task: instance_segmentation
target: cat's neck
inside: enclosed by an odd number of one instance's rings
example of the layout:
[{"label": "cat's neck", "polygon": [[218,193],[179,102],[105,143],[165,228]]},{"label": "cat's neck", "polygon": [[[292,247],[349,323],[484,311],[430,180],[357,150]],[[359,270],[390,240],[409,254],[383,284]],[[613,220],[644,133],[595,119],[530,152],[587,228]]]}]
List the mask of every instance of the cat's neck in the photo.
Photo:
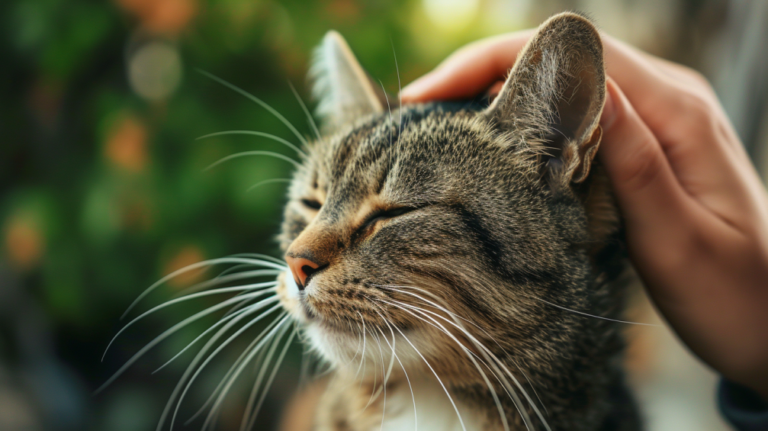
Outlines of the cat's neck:
[{"label": "cat's neck", "polygon": [[[393,374],[384,388],[372,381],[364,382],[339,374],[332,380],[318,410],[318,430],[393,431],[416,429],[423,431],[442,430],[468,430],[500,431],[505,429],[504,421],[511,431],[546,430],[545,422],[551,430],[589,430],[636,431],[637,420],[627,420],[636,415],[619,369],[607,365],[601,375],[582,379],[572,377],[567,380],[542,382],[534,386],[522,376],[517,376],[520,386],[513,383],[515,395],[511,396],[500,385],[491,391],[485,383],[460,387],[451,386],[450,382],[440,382],[429,374],[410,374],[407,380],[403,374]],[[559,385],[569,386],[567,392]],[[504,419],[500,415],[499,410],[504,411]],[[616,408],[626,404],[626,409]]]}]

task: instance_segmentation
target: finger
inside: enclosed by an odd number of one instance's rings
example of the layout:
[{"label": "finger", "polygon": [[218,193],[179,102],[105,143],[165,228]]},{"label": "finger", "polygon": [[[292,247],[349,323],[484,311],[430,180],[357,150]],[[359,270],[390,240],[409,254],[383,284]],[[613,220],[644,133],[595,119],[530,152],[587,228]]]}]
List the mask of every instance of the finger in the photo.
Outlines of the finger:
[{"label": "finger", "polygon": [[603,141],[598,154],[614,187],[620,208],[627,221],[627,225],[633,232],[644,232],[642,242],[662,239],[666,241],[683,233],[680,229],[689,198],[678,183],[659,143],[614,81],[610,77],[607,81],[607,101],[601,121],[603,129]]},{"label": "finger", "polygon": [[517,55],[533,34],[533,30],[528,30],[505,35],[482,40],[467,46],[452,54],[435,69],[402,89],[401,96],[404,103],[414,103],[432,100],[446,100],[472,97],[482,92],[499,80],[503,80],[509,70],[514,64]]}]

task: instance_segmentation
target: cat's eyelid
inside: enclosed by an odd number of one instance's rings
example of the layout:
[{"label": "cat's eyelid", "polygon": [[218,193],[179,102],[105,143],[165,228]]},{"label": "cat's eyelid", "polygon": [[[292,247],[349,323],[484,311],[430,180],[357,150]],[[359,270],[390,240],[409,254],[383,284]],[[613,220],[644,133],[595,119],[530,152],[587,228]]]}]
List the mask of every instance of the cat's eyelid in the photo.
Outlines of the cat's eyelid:
[{"label": "cat's eyelid", "polygon": [[367,218],[363,226],[369,226],[373,222],[379,219],[389,219],[400,216],[413,211],[418,208],[406,206],[401,206],[399,207],[394,207],[386,210],[382,209],[375,211],[370,215]]}]

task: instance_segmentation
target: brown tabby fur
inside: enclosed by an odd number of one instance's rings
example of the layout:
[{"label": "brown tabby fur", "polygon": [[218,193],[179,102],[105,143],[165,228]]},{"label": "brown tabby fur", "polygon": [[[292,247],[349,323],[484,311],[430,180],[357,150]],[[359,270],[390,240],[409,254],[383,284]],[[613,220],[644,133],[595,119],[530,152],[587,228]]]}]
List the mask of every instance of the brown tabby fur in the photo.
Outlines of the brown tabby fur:
[{"label": "brown tabby fur", "polygon": [[[280,242],[288,256],[307,258],[321,266],[298,297],[289,296],[283,279],[278,291],[284,306],[303,325],[313,347],[335,368],[335,374],[313,411],[317,431],[358,431],[379,429],[383,414],[395,416],[412,408],[409,385],[435,385],[437,374],[463,413],[467,412],[466,429],[503,430],[494,390],[511,430],[527,429],[518,407],[530,417],[529,429],[547,429],[533,407],[535,403],[552,430],[640,430],[636,407],[624,384],[620,361],[623,344],[619,324],[570,311],[620,319],[623,308],[625,255],[619,221],[606,177],[594,156],[600,142],[599,118],[606,95],[600,38],[590,21],[570,12],[547,20],[519,58],[498,98],[485,110],[447,103],[407,106],[389,113],[384,104],[361,110],[364,114],[317,141],[292,182]],[[463,327],[502,362],[532,399],[527,400],[515,384],[511,385],[522,400],[517,408],[489,367],[480,365],[487,375],[487,382],[459,343],[487,363],[482,350],[448,321],[456,321],[434,304],[441,304],[461,318]],[[387,406],[382,392],[366,407],[393,358],[389,344],[395,342],[397,357],[386,385],[389,394],[405,393],[408,404]],[[392,304],[406,304],[431,311],[445,331],[412,309]],[[440,415],[456,415],[449,405]],[[402,207],[402,214],[380,213]],[[365,352],[361,348],[364,334],[368,338]],[[314,201],[322,205],[319,211],[310,207]]]}]

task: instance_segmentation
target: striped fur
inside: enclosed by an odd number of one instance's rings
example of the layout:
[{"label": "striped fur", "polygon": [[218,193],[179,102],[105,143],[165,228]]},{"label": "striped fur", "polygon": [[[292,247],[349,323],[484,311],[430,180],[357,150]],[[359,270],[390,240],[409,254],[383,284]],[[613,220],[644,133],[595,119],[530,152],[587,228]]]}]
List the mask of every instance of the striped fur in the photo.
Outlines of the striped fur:
[{"label": "striped fur", "polygon": [[[634,404],[624,385],[618,362],[623,346],[618,324],[577,313],[620,319],[623,307],[625,253],[617,214],[603,170],[592,159],[599,143],[598,120],[605,95],[601,45],[593,26],[579,15],[563,14],[550,19],[520,57],[499,97],[487,109],[470,103],[440,103],[411,106],[389,112],[368,111],[335,127],[332,133],[315,142],[291,185],[279,242],[288,255],[309,258],[322,266],[299,296],[290,295],[283,282],[278,289],[283,305],[303,326],[314,349],[333,366],[335,375],[316,406],[316,431],[402,430],[413,424],[412,387],[419,414],[419,429],[462,429],[452,405],[434,375],[438,376],[457,405],[467,430],[503,430],[505,420],[512,430],[529,429],[631,431],[640,429]],[[499,359],[497,367],[491,366],[490,353]],[[521,401],[515,407],[510,387]],[[499,376],[509,370],[508,384]],[[555,129],[563,138],[551,138]]]}]

